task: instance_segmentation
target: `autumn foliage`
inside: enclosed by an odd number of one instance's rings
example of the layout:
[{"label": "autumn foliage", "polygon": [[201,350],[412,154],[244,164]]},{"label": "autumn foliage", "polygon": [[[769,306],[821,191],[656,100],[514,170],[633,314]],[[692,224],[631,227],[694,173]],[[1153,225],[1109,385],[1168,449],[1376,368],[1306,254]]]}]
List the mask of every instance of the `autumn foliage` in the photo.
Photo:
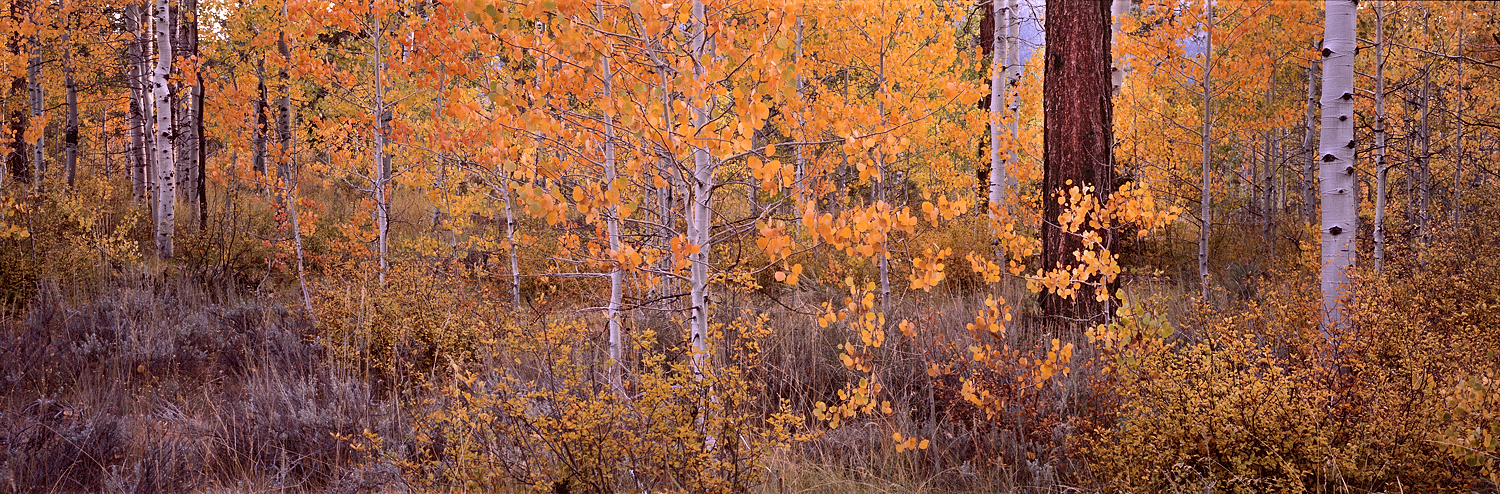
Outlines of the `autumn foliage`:
[{"label": "autumn foliage", "polygon": [[814,1],[669,2],[436,0],[355,2],[166,0],[130,3],[0,1],[0,154],[0,492],[248,490],[590,492],[986,491],[1191,492],[1492,492],[1500,481],[1500,218],[1495,109],[1500,9],[1486,2],[1365,1],[1358,10],[1353,149],[1356,258],[1336,307],[1320,296],[1322,215],[1318,114],[1325,10],[1321,3],[1277,0],[1119,0],[1111,11],[1084,2]]}]

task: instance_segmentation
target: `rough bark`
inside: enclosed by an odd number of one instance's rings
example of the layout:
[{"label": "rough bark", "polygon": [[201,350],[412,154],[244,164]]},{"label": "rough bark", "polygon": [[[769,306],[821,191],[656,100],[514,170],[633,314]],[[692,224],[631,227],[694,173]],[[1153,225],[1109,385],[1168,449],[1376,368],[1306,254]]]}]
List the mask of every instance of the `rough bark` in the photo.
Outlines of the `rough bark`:
[{"label": "rough bark", "polygon": [[[25,141],[23,137],[28,124],[29,114],[19,105],[15,105],[7,118],[11,146],[6,152],[6,166],[12,178],[21,179],[30,174]],[[26,14],[30,11],[29,2],[25,0],[11,0],[9,11],[9,21],[12,26],[21,26],[26,20]],[[27,89],[27,77],[19,74],[11,79],[9,95],[17,96]],[[13,59],[22,59],[23,50],[20,36],[14,36],[7,47]]]},{"label": "rough bark", "polygon": [[1343,303],[1350,294],[1349,275],[1355,265],[1358,197],[1356,192],[1353,84],[1356,37],[1357,2],[1353,0],[1325,0],[1325,38],[1323,50],[1323,87],[1321,100],[1320,167],[1319,172],[1322,207],[1321,277],[1323,317],[1322,330],[1326,338],[1335,339],[1346,327]]},{"label": "rough bark", "polygon": [[[1110,83],[1110,11],[1107,3],[1094,0],[1053,0],[1046,3],[1044,95],[1044,157],[1043,190],[1049,199],[1043,200],[1042,261],[1046,269],[1067,268],[1079,263],[1073,253],[1085,247],[1079,233],[1062,231],[1057,221],[1063,207],[1050,197],[1076,186],[1091,186],[1102,202],[1116,190],[1112,158],[1112,107]],[[1112,302],[1096,300],[1092,290],[1085,290],[1068,299],[1051,294],[1042,294],[1041,304],[1044,315],[1054,320],[1077,323],[1106,319],[1111,313]],[[1104,249],[1113,253],[1115,231],[1100,231]],[[1089,279],[1089,283],[1102,283],[1100,279]]]}]

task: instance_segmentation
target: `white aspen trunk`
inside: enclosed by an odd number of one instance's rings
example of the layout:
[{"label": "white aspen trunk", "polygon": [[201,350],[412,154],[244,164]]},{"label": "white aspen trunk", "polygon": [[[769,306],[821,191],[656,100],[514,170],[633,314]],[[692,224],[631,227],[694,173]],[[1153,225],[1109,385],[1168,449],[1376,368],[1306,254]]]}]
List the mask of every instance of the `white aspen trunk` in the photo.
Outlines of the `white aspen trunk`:
[{"label": "white aspen trunk", "polygon": [[375,173],[373,192],[376,207],[377,239],[377,252],[379,268],[378,281],[384,286],[388,269],[388,250],[389,212],[388,184],[390,172],[385,154],[386,122],[386,112],[382,74],[383,60],[381,38],[383,34],[379,18],[372,15],[373,29],[371,35],[373,45],[372,62],[372,79],[374,86],[374,100],[372,110],[375,120],[373,162]]},{"label": "white aspen trunk", "polygon": [[[42,51],[39,35],[31,35],[31,58],[28,65],[27,75],[31,120],[33,124],[45,128],[45,122],[43,118],[44,102],[43,87],[41,77]],[[33,190],[40,190],[46,174],[45,149],[45,132],[37,134],[36,140],[31,143],[32,153]]]},{"label": "white aspen trunk", "polygon": [[[1273,255],[1275,251],[1272,234],[1274,222],[1274,206],[1273,202],[1274,192],[1274,173],[1272,155],[1273,143],[1272,145],[1273,132],[1269,129],[1264,132],[1264,146],[1262,155],[1264,176],[1261,185],[1261,206],[1263,218],[1263,243],[1269,250]],[[1271,103],[1270,91],[1268,90],[1267,104]]]},{"label": "white aspen trunk", "polygon": [[[1111,9],[1112,19],[1111,46],[1117,49],[1120,45],[1120,36],[1122,32],[1122,19],[1129,14],[1133,7],[1133,0],[1112,0]],[[1125,74],[1128,69],[1120,65],[1120,57],[1116,56],[1112,58],[1111,76],[1112,94],[1118,94],[1123,86]]]},{"label": "white aspen trunk", "polygon": [[521,305],[518,255],[515,237],[516,229],[516,220],[513,212],[511,196],[512,192],[510,183],[511,179],[509,172],[505,172],[500,192],[502,196],[506,220],[506,236],[509,254],[510,274],[510,285],[513,308],[513,312],[519,312]]},{"label": "white aspen trunk", "polygon": [[[623,270],[619,262],[612,262],[609,275],[610,285],[609,301],[606,309],[607,327],[609,337],[610,381],[617,393],[624,393],[622,378],[622,368],[624,360],[623,332],[620,317],[621,304],[623,296]],[[603,83],[603,120],[605,136],[603,146],[604,179],[606,190],[615,192],[616,170],[615,132],[612,118],[614,109],[612,105],[613,88],[610,46],[605,44],[606,51],[601,61],[601,76]],[[610,203],[606,208],[605,217],[609,248],[612,254],[620,251],[621,245],[618,205]],[[601,3],[598,8],[601,20],[605,14]]]},{"label": "white aspen trunk", "polygon": [[[280,114],[278,121],[278,139],[280,144],[278,170],[284,192],[284,200],[291,223],[296,259],[296,270],[305,308],[310,314],[313,310],[309,288],[306,280],[304,247],[296,198],[298,178],[293,160],[292,137],[292,117],[291,87],[287,70],[291,63],[290,47],[284,30],[279,33],[278,50],[283,60],[283,67],[279,76],[282,94]],[[288,14],[286,3],[283,3],[281,15],[286,18]]]},{"label": "white aspen trunk", "polygon": [[77,93],[77,88],[71,55],[72,53],[70,39],[71,30],[65,29],[61,39],[63,50],[64,83],[66,94],[67,118],[65,129],[64,141],[65,145],[64,154],[65,177],[67,186],[71,189],[75,180],[77,161],[79,130],[79,123]]},{"label": "white aspen trunk", "polygon": [[[1020,61],[1020,29],[1019,0],[1007,0],[1007,39],[1005,60],[1007,69],[1006,90],[1007,95],[1016,94],[1023,67]],[[1010,114],[1008,125],[1012,146],[1005,159],[1004,168],[1008,172],[1018,160],[1018,151],[1014,143],[1020,142],[1019,126],[1020,116],[1020,102],[1018,96],[1009,98],[1008,110]],[[1005,186],[1008,191],[1018,185],[1016,178],[1007,173]]]},{"label": "white aspen trunk", "polygon": [[[1464,111],[1468,92],[1464,68],[1467,62],[1461,60],[1457,65],[1458,74],[1457,79],[1456,115],[1455,172],[1453,190],[1453,199],[1452,228],[1458,228],[1462,215],[1463,206],[1462,199],[1463,186],[1462,182],[1463,172],[1465,131],[1464,122]],[[1466,29],[1459,29],[1458,34],[1458,53],[1460,57],[1466,56],[1464,48]],[[1460,9],[1460,25],[1463,27],[1466,11]]]},{"label": "white aspen trunk", "polygon": [[1306,70],[1306,75],[1308,87],[1306,99],[1303,148],[1304,162],[1302,181],[1302,195],[1303,221],[1308,225],[1313,224],[1317,211],[1317,181],[1315,173],[1317,169],[1317,154],[1315,150],[1315,135],[1317,131],[1315,116],[1315,108],[1318,103],[1317,96],[1317,84],[1318,80],[1315,73],[1315,66],[1310,64]]},{"label": "white aspen trunk", "polygon": [[[799,104],[805,104],[806,98],[803,76],[800,65],[803,57],[804,23],[802,16],[798,15],[796,19],[794,49],[795,88]],[[795,147],[795,176],[796,190],[795,205],[800,210],[807,199],[806,173],[805,168],[806,163],[803,146],[799,145]],[[805,119],[800,112],[797,117],[799,134],[798,139],[806,142]]]},{"label": "white aspen trunk", "polygon": [[1008,67],[1006,58],[1009,48],[1010,40],[1008,36],[1009,24],[1007,17],[1009,10],[1003,7],[1002,0],[991,0],[990,4],[994,21],[993,37],[989,41],[991,45],[990,115],[989,133],[990,167],[987,198],[990,209],[988,213],[991,219],[997,218],[1005,196],[1006,170],[1001,147],[1001,138],[1004,127],[1004,111],[1007,92]]},{"label": "white aspen trunk", "polygon": [[[694,167],[691,199],[688,206],[687,225],[687,240],[699,250],[688,255],[690,266],[690,302],[692,306],[690,336],[693,348],[692,365],[695,372],[702,372],[704,360],[707,356],[708,314],[707,310],[708,266],[711,250],[711,195],[714,178],[714,159],[706,148],[694,144],[692,151]],[[690,104],[693,114],[693,124],[700,129],[709,123],[707,103],[701,93],[706,84],[704,61],[705,56],[707,23],[703,3],[699,0],[693,0],[691,7],[690,47],[693,61],[695,96]]]},{"label": "white aspen trunk", "polygon": [[1431,153],[1430,148],[1432,132],[1430,122],[1431,84],[1430,77],[1431,65],[1429,62],[1422,72],[1423,79],[1420,94],[1420,134],[1418,138],[1419,153],[1418,158],[1418,193],[1416,222],[1419,242],[1421,247],[1418,253],[1419,262],[1425,266],[1425,255],[1430,239],[1430,163]]},{"label": "white aspen trunk", "polygon": [[1374,0],[1375,20],[1375,84],[1374,157],[1376,176],[1376,189],[1373,234],[1373,259],[1376,274],[1383,272],[1386,242],[1385,222],[1388,190],[1388,166],[1386,162],[1386,128],[1385,87],[1383,73],[1385,62],[1385,53],[1383,29],[1383,0]]},{"label": "white aspen trunk", "polygon": [[1333,341],[1347,327],[1343,303],[1350,295],[1349,274],[1355,265],[1358,198],[1356,194],[1353,85],[1356,39],[1357,0],[1325,0],[1325,39],[1323,51],[1323,80],[1320,146],[1321,163],[1319,173],[1322,204],[1321,281],[1324,314],[1322,330],[1325,337]]},{"label": "white aspen trunk", "polygon": [[1209,269],[1208,265],[1209,243],[1212,224],[1211,156],[1212,146],[1212,107],[1211,74],[1213,46],[1213,10],[1211,2],[1205,2],[1204,7],[1206,16],[1205,31],[1205,43],[1201,79],[1203,114],[1202,122],[1201,147],[1202,154],[1201,171],[1200,231],[1197,256],[1200,285],[1200,296],[1203,301],[1208,301],[1209,283]]},{"label": "white aspen trunk", "polygon": [[[680,172],[675,157],[666,145],[659,144],[658,173],[663,176],[664,185],[656,189],[657,220],[659,221],[658,246],[665,253],[670,247],[670,239],[675,237],[675,214],[677,198],[682,197],[678,192],[680,180]],[[674,129],[675,125],[671,111],[671,98],[666,70],[660,70],[663,129]],[[656,296],[663,298],[676,294],[679,284],[674,276],[659,276]],[[658,269],[665,273],[674,271],[674,256],[664,255],[659,262]],[[675,309],[681,306],[675,297],[665,304],[664,308]]]},{"label": "white aspen trunk", "polygon": [[140,56],[137,62],[140,85],[138,100],[143,116],[143,124],[140,129],[143,137],[143,147],[141,153],[143,174],[142,178],[153,227],[158,221],[159,210],[156,204],[159,193],[157,175],[156,145],[158,138],[155,131],[156,111],[153,86],[152,51],[155,34],[155,16],[152,10],[155,4],[142,1],[138,12],[143,21],[137,34]]},{"label": "white aspen trunk", "polygon": [[156,155],[157,198],[156,244],[159,258],[173,258],[173,236],[175,228],[176,169],[174,161],[172,126],[172,97],[169,82],[172,60],[172,41],[167,0],[156,0],[155,24],[158,49],[158,56],[151,83],[155,99],[155,119],[156,129],[153,133]]}]

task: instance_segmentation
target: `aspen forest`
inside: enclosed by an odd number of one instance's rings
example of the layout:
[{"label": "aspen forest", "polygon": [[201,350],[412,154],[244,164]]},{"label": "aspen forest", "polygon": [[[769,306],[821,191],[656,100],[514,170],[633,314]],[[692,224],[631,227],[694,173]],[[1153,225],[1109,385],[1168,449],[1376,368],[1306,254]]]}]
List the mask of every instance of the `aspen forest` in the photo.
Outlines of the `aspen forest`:
[{"label": "aspen forest", "polygon": [[1500,492],[1500,2],[1397,0],[0,0],[0,493],[314,492],[765,493]]}]

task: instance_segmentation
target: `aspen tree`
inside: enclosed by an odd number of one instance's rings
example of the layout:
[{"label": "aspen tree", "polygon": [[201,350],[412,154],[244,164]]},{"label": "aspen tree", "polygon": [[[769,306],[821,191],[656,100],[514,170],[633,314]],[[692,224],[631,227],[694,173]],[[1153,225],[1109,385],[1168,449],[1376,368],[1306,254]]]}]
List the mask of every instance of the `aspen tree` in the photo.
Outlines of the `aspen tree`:
[{"label": "aspen tree", "polygon": [[1357,0],[1325,0],[1325,37],[1322,51],[1323,61],[1321,129],[1319,143],[1320,165],[1319,174],[1322,215],[1321,275],[1323,319],[1322,330],[1326,338],[1333,339],[1346,328],[1343,302],[1350,295],[1349,276],[1355,264],[1355,238],[1357,230],[1358,196],[1356,192],[1353,86],[1357,6]]},{"label": "aspen tree", "polygon": [[[145,142],[145,130],[147,123],[144,113],[143,101],[140,97],[143,91],[143,75],[138,61],[142,58],[141,44],[137,38],[126,43],[125,78],[128,94],[128,110],[127,131],[130,136],[127,154],[127,160],[132,183],[133,199],[137,205],[147,200],[146,169],[147,152]],[[133,34],[139,31],[141,22],[141,4],[131,3],[125,6],[124,17],[126,31]]]},{"label": "aspen tree", "polygon": [[1008,90],[1009,63],[1008,56],[1012,40],[1009,36],[1009,18],[1011,14],[1003,0],[989,0],[994,25],[992,39],[987,40],[991,45],[990,95],[989,108],[990,119],[989,126],[989,149],[990,171],[988,179],[988,193],[989,215],[992,219],[997,218],[1005,197],[1007,180],[1006,165],[1003,158],[1002,133],[1006,130],[1004,114]]},{"label": "aspen tree", "polygon": [[[692,250],[688,257],[690,264],[690,292],[691,316],[690,337],[693,349],[692,366],[695,372],[701,372],[707,353],[708,312],[707,308],[708,268],[712,248],[711,239],[711,194],[714,188],[715,160],[703,143],[695,141],[692,145],[693,167],[689,187],[691,195],[687,207],[687,227],[686,236]],[[707,54],[707,20],[703,3],[699,0],[692,0],[688,31],[693,73],[693,96],[689,103],[693,126],[701,130],[709,124],[708,102],[704,93],[708,85],[705,63]]]},{"label": "aspen tree", "polygon": [[1207,302],[1209,287],[1209,272],[1208,267],[1209,243],[1212,225],[1212,191],[1211,187],[1212,155],[1212,124],[1213,120],[1212,105],[1211,70],[1212,66],[1214,14],[1212,1],[1205,1],[1203,6],[1205,14],[1204,31],[1205,40],[1200,83],[1203,115],[1201,125],[1201,148],[1202,152],[1198,252],[1197,256],[1201,299]]},{"label": "aspen tree", "polygon": [[1318,131],[1316,118],[1318,77],[1315,64],[1309,64],[1306,69],[1307,91],[1304,118],[1304,127],[1303,147],[1304,160],[1301,191],[1302,195],[1303,220],[1306,225],[1311,225],[1315,223],[1318,202],[1317,191],[1317,155],[1315,136]]},{"label": "aspen tree", "polygon": [[[27,80],[30,109],[30,119],[33,125],[41,125],[45,130],[44,115],[44,94],[41,70],[43,65],[41,37],[39,33],[30,35],[31,57],[27,67]],[[30,142],[31,148],[31,154],[33,190],[39,190],[42,186],[46,172],[45,149],[45,131],[36,133],[35,140]]]},{"label": "aspen tree", "polygon": [[389,199],[389,186],[390,178],[389,159],[386,154],[387,125],[389,112],[384,99],[384,82],[382,76],[382,65],[384,61],[382,50],[383,32],[379,15],[373,12],[369,12],[371,27],[368,32],[372,43],[372,83],[374,87],[371,111],[374,122],[374,136],[373,163],[375,178],[373,185],[373,195],[375,203],[376,229],[376,250],[379,268],[378,281],[384,286],[388,269]]},{"label": "aspen tree", "polygon": [[[1133,8],[1133,0],[1112,0],[1111,9],[1111,45],[1117,47],[1121,44],[1120,36],[1122,32],[1122,21],[1130,12]],[[1112,94],[1118,94],[1124,83],[1126,68],[1121,63],[1121,57],[1116,56],[1112,59],[1111,78]]]},{"label": "aspen tree", "polygon": [[156,244],[158,257],[173,258],[173,238],[175,227],[176,171],[173,153],[172,89],[169,83],[172,60],[172,39],[169,20],[169,10],[167,0],[157,0],[154,19],[158,49],[156,66],[151,78],[151,85],[155,100],[155,130],[153,134],[155,140],[157,193],[156,202]]},{"label": "aspen tree", "polygon": [[1376,177],[1376,183],[1373,239],[1374,243],[1373,260],[1376,273],[1382,272],[1385,259],[1386,237],[1385,222],[1387,202],[1389,166],[1387,162],[1386,141],[1387,137],[1386,120],[1385,82],[1384,77],[1386,46],[1384,31],[1384,12],[1382,0],[1375,0],[1373,8],[1375,15],[1375,82],[1374,98],[1375,102],[1374,137],[1375,143],[1373,151]]},{"label": "aspen tree", "polygon": [[[611,196],[619,193],[616,188],[616,168],[615,131],[613,117],[615,111],[613,99],[613,76],[611,61],[614,51],[611,41],[606,38],[600,60],[600,76],[603,93],[601,109],[604,130],[603,149],[604,183]],[[624,275],[620,262],[611,262],[609,275],[610,285],[609,299],[606,311],[609,346],[608,350],[611,361],[610,382],[617,392],[624,392],[621,374],[624,356],[623,347],[623,333],[620,320]],[[622,246],[618,206],[612,202],[607,207],[605,213],[608,246],[611,255],[619,252]],[[597,4],[599,20],[603,22],[606,13],[602,2]]]},{"label": "aspen tree", "polygon": [[64,84],[66,93],[67,118],[64,133],[64,155],[65,177],[66,183],[69,188],[73,187],[76,170],[78,154],[79,126],[77,87],[72,57],[71,34],[72,30],[65,27],[61,40],[63,55]]}]

